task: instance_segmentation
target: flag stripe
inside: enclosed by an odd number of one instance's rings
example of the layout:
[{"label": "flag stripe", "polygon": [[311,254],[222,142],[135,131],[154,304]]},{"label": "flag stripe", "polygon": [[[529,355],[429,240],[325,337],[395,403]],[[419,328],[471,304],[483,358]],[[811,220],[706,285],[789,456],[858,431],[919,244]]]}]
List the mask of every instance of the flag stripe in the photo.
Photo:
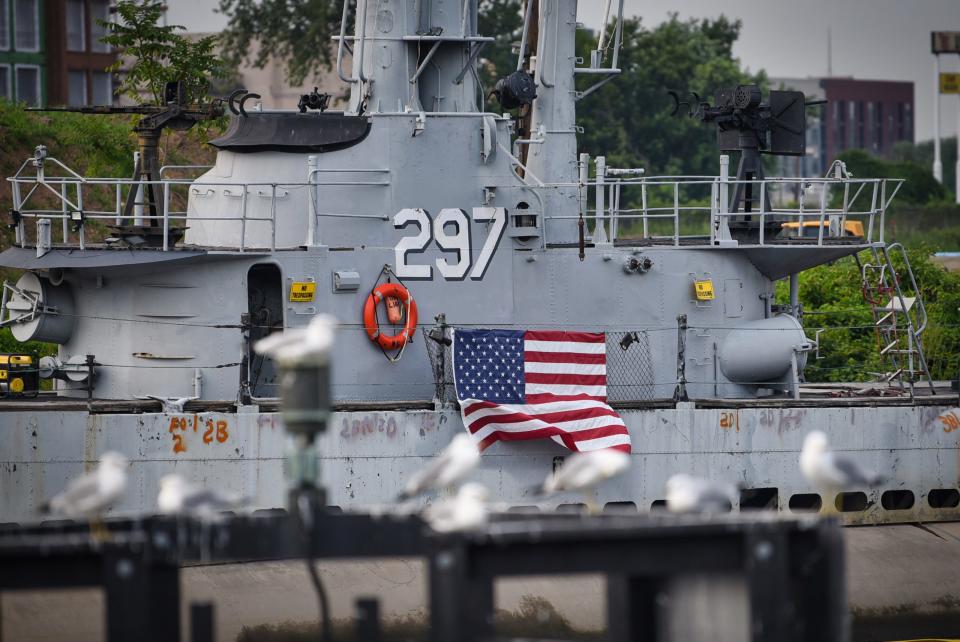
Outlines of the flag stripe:
[{"label": "flag stripe", "polygon": [[573,385],[598,386],[606,386],[606,375],[588,375],[576,373],[567,374],[532,372],[526,372],[525,379],[527,384]]},{"label": "flag stripe", "polygon": [[605,337],[604,333],[569,332],[561,331],[541,331],[529,330],[524,333],[527,340],[544,341],[557,341],[585,343],[594,343],[605,344]]},{"label": "flag stripe", "polygon": [[499,440],[537,439],[549,438],[572,450],[582,451],[609,448],[630,452],[630,436],[621,418],[606,402],[606,336],[602,333],[547,331],[541,330],[520,332],[457,329],[454,334],[453,362],[456,388],[465,425],[483,450]]},{"label": "flag stripe", "polygon": [[575,385],[543,384],[534,384],[528,383],[526,387],[527,393],[540,394],[570,395],[585,394],[606,400],[606,386],[601,385],[597,386]]},{"label": "flag stripe", "polygon": [[605,364],[581,364],[559,363],[537,362],[526,362],[524,366],[525,372],[544,373],[576,374],[591,375],[606,375],[606,368]]},{"label": "flag stripe", "polygon": [[583,343],[574,342],[531,340],[527,339],[524,343],[525,351],[542,352],[567,353],[590,354],[605,354],[605,344]]}]

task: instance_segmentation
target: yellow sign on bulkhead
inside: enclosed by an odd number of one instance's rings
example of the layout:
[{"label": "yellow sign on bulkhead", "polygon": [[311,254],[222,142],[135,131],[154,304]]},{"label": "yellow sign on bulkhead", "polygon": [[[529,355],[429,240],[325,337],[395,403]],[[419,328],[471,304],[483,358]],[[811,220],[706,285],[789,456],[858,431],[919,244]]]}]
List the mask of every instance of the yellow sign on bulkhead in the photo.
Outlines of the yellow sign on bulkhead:
[{"label": "yellow sign on bulkhead", "polygon": [[960,94],[960,73],[940,73],[940,94]]},{"label": "yellow sign on bulkhead", "polygon": [[313,302],[315,297],[316,289],[316,282],[292,282],[289,297],[290,302]]}]

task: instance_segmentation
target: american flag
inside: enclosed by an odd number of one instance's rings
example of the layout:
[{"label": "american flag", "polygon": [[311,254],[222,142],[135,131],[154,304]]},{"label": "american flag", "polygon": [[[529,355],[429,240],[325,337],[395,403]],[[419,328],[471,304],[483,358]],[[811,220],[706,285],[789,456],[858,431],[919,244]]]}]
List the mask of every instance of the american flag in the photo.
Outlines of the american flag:
[{"label": "american flag", "polygon": [[497,440],[516,440],[548,437],[574,451],[584,451],[612,448],[630,453],[630,436],[621,418],[606,402],[606,346],[604,333],[469,329],[456,329],[454,333],[453,363],[456,392],[465,425],[483,450]]}]

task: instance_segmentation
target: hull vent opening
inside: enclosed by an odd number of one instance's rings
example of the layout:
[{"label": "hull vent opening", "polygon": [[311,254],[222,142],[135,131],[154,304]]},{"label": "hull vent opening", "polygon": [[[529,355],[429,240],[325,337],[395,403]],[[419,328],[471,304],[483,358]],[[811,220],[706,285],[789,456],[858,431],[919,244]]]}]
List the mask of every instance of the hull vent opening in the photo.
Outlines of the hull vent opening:
[{"label": "hull vent opening", "polygon": [[835,502],[836,509],[840,512],[860,512],[866,510],[869,504],[867,496],[864,492],[843,492],[837,495]]},{"label": "hull vent opening", "polygon": [[794,512],[819,512],[822,506],[822,499],[819,494],[811,493],[801,493],[792,495],[788,502],[789,509]]},{"label": "hull vent opening", "polygon": [[741,489],[740,494],[740,510],[779,510],[779,497],[778,488],[774,487],[767,488],[757,488]]},{"label": "hull vent opening", "polygon": [[960,507],[960,492],[956,489],[931,489],[927,496],[927,500],[930,507],[936,509],[950,509]]},{"label": "hull vent opening", "polygon": [[884,492],[881,496],[881,505],[886,510],[907,510],[913,507],[915,502],[915,497],[913,492],[908,490],[890,490]]}]

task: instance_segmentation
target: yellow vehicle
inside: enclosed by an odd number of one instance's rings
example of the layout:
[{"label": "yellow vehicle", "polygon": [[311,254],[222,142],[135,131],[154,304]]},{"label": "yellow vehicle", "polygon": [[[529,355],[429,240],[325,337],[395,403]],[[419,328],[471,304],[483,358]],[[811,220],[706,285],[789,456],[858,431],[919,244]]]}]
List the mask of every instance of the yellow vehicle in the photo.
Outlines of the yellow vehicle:
[{"label": "yellow vehicle", "polygon": [[[785,222],[781,224],[781,230],[777,237],[782,238],[818,238],[819,233],[818,230],[820,223],[819,219],[813,220],[805,220],[803,223],[803,232],[801,237],[800,230],[800,221],[795,221]],[[864,231],[863,223],[857,220],[847,220],[844,225],[843,237],[864,237]],[[829,229],[829,219],[823,222],[825,237],[830,236]]]}]

